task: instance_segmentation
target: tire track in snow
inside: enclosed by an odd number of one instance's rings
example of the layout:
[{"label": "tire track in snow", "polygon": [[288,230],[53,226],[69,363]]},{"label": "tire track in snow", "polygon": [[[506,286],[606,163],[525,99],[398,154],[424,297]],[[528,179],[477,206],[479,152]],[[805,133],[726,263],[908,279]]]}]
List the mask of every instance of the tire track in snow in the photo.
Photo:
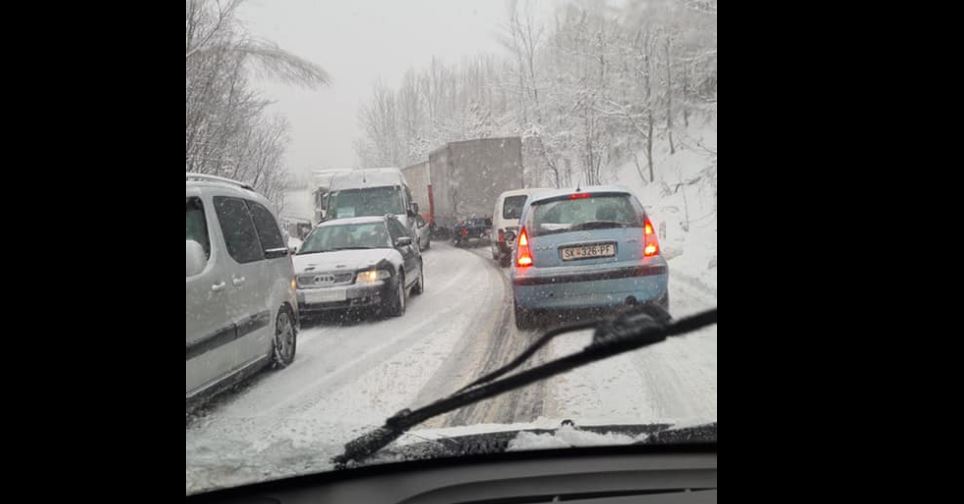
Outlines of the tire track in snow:
[{"label": "tire track in snow", "polygon": [[[461,343],[454,352],[447,366],[440,370],[436,381],[447,381],[450,385],[442,388],[436,387],[432,392],[445,392],[433,396],[439,398],[451,393],[475,379],[504,365],[521,353],[536,337],[536,332],[520,331],[515,327],[510,282],[506,270],[500,267],[489,255],[487,247],[462,249],[476,256],[484,262],[483,266],[490,274],[493,286],[499,293],[499,303],[483,313],[489,314],[484,325],[472,325],[476,330],[464,336]],[[545,382],[535,384],[467,406],[459,410],[425,422],[421,428],[431,428],[488,423],[511,423],[532,421],[542,415],[545,392]],[[526,369],[544,362],[547,354],[543,348],[520,369]]]}]

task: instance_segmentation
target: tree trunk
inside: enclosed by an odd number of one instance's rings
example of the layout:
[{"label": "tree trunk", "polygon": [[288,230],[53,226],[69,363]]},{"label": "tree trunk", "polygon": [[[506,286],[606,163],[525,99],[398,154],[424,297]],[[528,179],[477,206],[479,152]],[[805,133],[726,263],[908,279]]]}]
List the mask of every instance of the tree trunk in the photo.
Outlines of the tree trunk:
[{"label": "tree trunk", "polygon": [[688,67],[684,62],[683,69],[683,74],[682,83],[683,87],[682,91],[682,95],[684,99],[683,109],[684,127],[688,128],[689,126],[688,120],[689,112],[688,102],[689,92],[689,72]]},{"label": "tree trunk", "polygon": [[670,37],[667,35],[665,43],[665,56],[666,66],[667,88],[667,131],[670,149],[670,155],[675,154],[675,149],[673,141],[673,124],[672,120],[673,116],[672,109],[672,83],[670,57]]},{"label": "tree trunk", "polygon": [[646,107],[648,112],[647,127],[648,128],[646,141],[647,151],[647,160],[651,183],[655,181],[652,157],[654,119],[652,109],[652,93],[651,76],[652,72],[651,55],[651,45],[649,33],[646,35],[643,48],[646,71],[644,84],[646,89],[646,98],[647,102]]}]

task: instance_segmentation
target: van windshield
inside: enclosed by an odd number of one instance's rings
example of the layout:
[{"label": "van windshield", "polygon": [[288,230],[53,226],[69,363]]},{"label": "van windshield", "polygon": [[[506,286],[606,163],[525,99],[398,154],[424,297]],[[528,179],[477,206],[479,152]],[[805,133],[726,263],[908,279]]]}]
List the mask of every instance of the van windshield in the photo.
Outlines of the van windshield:
[{"label": "van windshield", "polygon": [[329,200],[329,217],[333,219],[367,216],[380,216],[388,214],[400,215],[405,213],[402,200],[402,189],[397,186],[386,186],[382,187],[343,190],[332,193]]}]

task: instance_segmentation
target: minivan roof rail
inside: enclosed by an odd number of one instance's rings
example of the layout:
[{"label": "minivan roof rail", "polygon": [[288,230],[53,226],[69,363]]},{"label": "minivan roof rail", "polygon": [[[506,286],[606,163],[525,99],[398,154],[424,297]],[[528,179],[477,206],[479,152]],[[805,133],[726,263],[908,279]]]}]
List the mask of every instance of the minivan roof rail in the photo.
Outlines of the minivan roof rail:
[{"label": "minivan roof rail", "polygon": [[254,191],[254,188],[250,184],[227,178],[211,175],[188,172],[186,175],[186,180],[214,181],[232,184],[248,190]]}]

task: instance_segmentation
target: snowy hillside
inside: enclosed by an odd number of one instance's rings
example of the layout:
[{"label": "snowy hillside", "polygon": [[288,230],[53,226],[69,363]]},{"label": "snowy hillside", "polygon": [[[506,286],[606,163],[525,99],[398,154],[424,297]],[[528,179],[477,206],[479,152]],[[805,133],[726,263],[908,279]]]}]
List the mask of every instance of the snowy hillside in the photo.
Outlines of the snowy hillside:
[{"label": "snowy hillside", "polygon": [[676,152],[670,155],[668,143],[662,141],[656,144],[653,157],[655,182],[650,184],[644,152],[637,153],[640,168],[631,160],[616,169],[613,182],[627,187],[634,191],[647,209],[660,233],[661,244],[674,272],[690,277],[715,290],[717,282],[717,199],[716,176],[717,122],[715,115],[705,121],[691,121],[690,126],[675,139]]}]

